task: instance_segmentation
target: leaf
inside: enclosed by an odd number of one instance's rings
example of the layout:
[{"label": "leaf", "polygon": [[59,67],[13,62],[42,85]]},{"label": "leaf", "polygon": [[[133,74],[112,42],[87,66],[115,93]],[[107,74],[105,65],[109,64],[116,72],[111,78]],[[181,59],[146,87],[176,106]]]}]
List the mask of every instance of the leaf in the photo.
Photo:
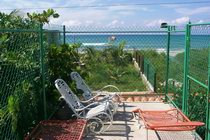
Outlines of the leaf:
[{"label": "leaf", "polygon": [[54,15],[53,13],[53,18],[58,18],[59,16],[58,12],[57,14],[56,12]]}]

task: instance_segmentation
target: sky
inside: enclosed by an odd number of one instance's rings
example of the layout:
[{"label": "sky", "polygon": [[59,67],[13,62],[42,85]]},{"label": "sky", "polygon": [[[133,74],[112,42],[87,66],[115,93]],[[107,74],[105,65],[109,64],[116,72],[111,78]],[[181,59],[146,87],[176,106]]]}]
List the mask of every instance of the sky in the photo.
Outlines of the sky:
[{"label": "sky", "polygon": [[[193,4],[181,5],[177,4],[171,5],[159,5],[123,6],[98,7],[92,8],[83,7],[71,8],[63,8],[55,9],[60,16],[58,19],[50,19],[50,24],[64,25],[69,26],[86,26],[109,27],[117,27],[121,26],[125,27],[134,26],[160,26],[161,22],[166,22],[173,25],[183,25],[189,21],[189,20],[194,23],[210,22],[210,3],[206,4]],[[39,8],[60,7],[77,6],[100,5],[128,4],[141,3],[147,3],[182,2],[188,2],[203,1],[201,0],[0,0],[0,11],[8,13],[12,10],[3,10],[6,9],[33,8]],[[23,14],[30,12],[41,12],[42,10],[30,9],[23,10],[23,9],[19,12]]]}]

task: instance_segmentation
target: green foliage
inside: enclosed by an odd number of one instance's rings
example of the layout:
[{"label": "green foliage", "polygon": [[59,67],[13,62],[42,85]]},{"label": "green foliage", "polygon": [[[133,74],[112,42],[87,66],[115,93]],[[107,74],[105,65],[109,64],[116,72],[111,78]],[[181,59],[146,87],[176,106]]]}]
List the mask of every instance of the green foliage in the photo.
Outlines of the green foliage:
[{"label": "green foliage", "polygon": [[[190,120],[206,122],[206,117],[207,93],[206,89],[205,89],[202,87],[201,87],[195,83],[191,83],[190,89],[189,92],[188,108],[189,112],[188,117],[189,115]],[[177,87],[173,87],[175,86],[170,84],[170,86],[169,84],[170,92],[174,93],[173,100],[178,107],[181,108],[182,108],[182,101],[183,87],[179,88]],[[203,126],[204,127],[199,127],[197,130],[198,133],[203,139],[205,135],[205,127]]]},{"label": "green foliage", "polygon": [[[188,105],[189,115],[188,115],[191,120],[206,122],[206,113],[207,97],[207,93],[206,89],[200,86],[196,83],[192,81],[190,81],[189,92],[189,96]],[[208,69],[207,68],[208,62],[206,61],[208,57],[208,50],[206,49],[191,49],[190,51],[189,64],[189,75],[193,76],[195,78],[205,84],[206,84],[207,76]],[[184,57],[184,53],[179,53],[173,58],[172,59],[170,65],[170,72],[172,77],[178,81],[182,82],[183,80],[183,75]],[[173,85],[169,85],[169,92],[175,93],[174,94],[174,100],[178,107],[182,108],[182,99],[183,89]],[[199,127],[197,131],[202,138],[204,138],[205,131],[205,127]]]},{"label": "green foliage", "polygon": [[[81,45],[82,44],[65,44],[61,45],[53,45],[49,46],[48,51],[47,57],[48,63],[47,61],[48,68],[48,72],[49,81],[46,88],[48,107],[48,112],[54,111],[54,108],[58,102],[58,97],[59,99],[60,95],[55,88],[54,83],[55,80],[59,78],[61,78],[67,82],[70,86],[71,82],[70,73],[73,71],[77,71],[82,73],[81,71],[82,63],[80,57],[80,56],[77,50]],[[75,91],[75,87],[71,85],[73,91]]]},{"label": "green foliage", "polygon": [[34,69],[39,67],[39,64],[35,58],[34,60],[34,54],[35,56],[38,52],[37,45],[27,45],[29,46],[25,46],[23,47],[28,47],[27,51],[26,49],[20,53],[15,52],[17,51],[10,50],[7,48],[5,48],[2,52],[0,56],[1,61],[0,62],[1,62],[16,66],[16,68],[20,68],[21,69],[23,68],[28,69],[32,69],[32,68]]},{"label": "green foliage", "polygon": [[[9,14],[7,14],[0,12],[0,28],[4,30],[5,29],[15,29],[14,31],[2,32],[0,34],[0,83],[1,81],[0,90],[1,101],[0,104],[0,139],[23,139],[23,137],[31,128],[33,126],[43,118],[43,98],[40,94],[41,86],[40,73],[40,55],[39,36],[38,32],[18,32],[24,29],[34,29],[38,30],[40,22],[43,24],[48,22],[50,17],[58,18],[58,14],[54,10],[50,9],[40,14],[32,13],[34,14],[28,14],[31,18],[25,18],[21,15],[19,11],[13,11]],[[1,77],[3,74],[3,78]],[[2,133],[4,132],[8,134]]]},{"label": "green foliage", "polygon": [[111,79],[115,81],[116,83],[120,83],[121,81],[121,79],[123,76],[124,75],[127,73],[122,69],[124,68],[114,67],[112,69],[108,69],[108,71],[107,71],[110,78]]},{"label": "green foliage", "polygon": [[85,77],[86,80],[88,84],[89,85],[95,90],[96,90],[106,85],[111,84],[115,85],[119,87],[121,91],[141,91],[145,90],[145,86],[140,79],[138,74],[135,69],[132,65],[131,63],[132,57],[131,53],[124,51],[124,49],[126,42],[122,42],[117,46],[110,46],[104,49],[98,50],[94,49],[94,47],[86,48],[86,52],[82,58],[83,61],[85,65],[84,70],[88,73]]},{"label": "green foliage", "polygon": [[124,66],[128,65],[129,62],[131,62],[131,54],[126,52],[125,50],[124,52],[124,50],[126,43],[125,41],[122,42],[121,43],[120,41],[119,46],[111,46],[105,49],[101,52],[101,54],[105,62],[106,61],[107,63],[111,63],[117,66]]},{"label": "green foliage", "polygon": [[10,114],[12,117],[12,128],[13,132],[15,132],[17,128],[17,124],[18,118],[17,117],[19,110],[20,112],[19,105],[19,98],[18,97],[10,96],[8,100],[8,110]]},{"label": "green foliage", "polygon": [[[183,89],[182,85],[183,79],[183,74],[184,68],[183,70],[184,62],[184,53],[180,53],[173,57],[170,57],[169,72],[170,81],[169,82],[169,93],[173,93],[173,100],[178,107],[182,109],[182,99]],[[191,82],[190,81],[188,107],[189,113],[189,118],[192,120],[205,122],[206,120],[206,100],[207,98],[206,89],[200,87],[197,83]],[[192,49],[190,50],[189,65],[189,74],[203,83],[206,84],[208,70],[207,69],[208,62],[206,61],[208,57],[208,50],[206,49]],[[160,54],[152,50],[147,50],[143,51],[139,51],[142,55],[150,61],[154,67],[157,73],[157,82],[159,83],[158,88],[159,88],[158,92],[164,92],[165,90],[165,83],[166,61],[166,55],[162,53],[163,54]],[[205,130],[205,127],[199,127],[197,131],[204,139]]]},{"label": "green foliage", "polygon": [[[164,53],[158,53],[157,51],[153,50],[141,50],[136,52],[138,53],[142,56],[144,56],[144,59],[148,61],[150,65],[150,67],[153,67],[155,72],[156,72],[157,86],[157,91],[159,92],[163,92],[164,89],[163,89],[161,84],[165,81],[166,69],[166,54]],[[151,72],[150,74],[152,74]]]},{"label": "green foliage", "polygon": [[19,11],[15,10],[11,12],[12,13],[7,14],[0,12],[0,28],[3,29],[29,29],[38,28],[38,24],[37,23],[26,18],[21,17],[23,16],[18,15]]},{"label": "green foliage", "polygon": [[29,13],[27,13],[27,15],[30,19],[32,21],[38,21],[40,23],[49,23],[49,18],[51,17],[56,18],[60,17],[59,16],[58,12],[57,14],[56,11],[52,9],[48,9],[46,12],[44,9],[42,13],[35,13],[35,12],[31,14]]},{"label": "green foliage", "polygon": [[73,70],[77,70],[78,67],[80,63],[80,58],[78,53],[76,49],[79,47],[80,47],[81,44],[75,44],[67,45],[69,44],[65,44],[60,46],[53,45],[49,47],[48,57],[49,61],[49,74],[51,78],[51,81],[55,81],[58,78],[62,78],[66,81],[69,82],[69,75]]},{"label": "green foliage", "polygon": [[12,130],[13,132],[18,134],[20,139],[22,139],[25,134],[27,133],[29,128],[35,125],[36,122],[43,118],[41,114],[42,114],[41,110],[40,109],[42,101],[41,95],[37,93],[39,93],[39,87],[38,89],[39,82],[37,81],[29,81],[25,80],[19,83],[18,83],[15,89],[14,94],[9,96],[8,101],[7,110],[10,117],[11,115],[11,120]]}]

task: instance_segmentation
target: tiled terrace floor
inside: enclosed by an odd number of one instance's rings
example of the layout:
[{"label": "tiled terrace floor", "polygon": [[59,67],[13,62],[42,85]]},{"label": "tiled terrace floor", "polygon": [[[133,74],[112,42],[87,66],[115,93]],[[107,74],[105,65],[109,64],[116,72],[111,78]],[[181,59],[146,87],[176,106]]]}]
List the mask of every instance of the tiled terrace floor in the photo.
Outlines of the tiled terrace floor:
[{"label": "tiled terrace floor", "polygon": [[[131,103],[124,103],[119,107],[118,112],[114,117],[114,123],[113,125],[108,131],[96,136],[92,136],[87,134],[84,140],[147,140],[146,133],[146,131],[144,127],[139,128],[140,126],[137,121],[133,116],[132,112],[131,111],[135,109],[140,108],[143,110],[164,110],[169,109],[173,106],[160,102],[155,102],[137,103],[133,102]],[[148,140],[192,140],[195,138],[194,137],[191,132],[157,132],[149,130],[148,133]],[[142,121],[141,124],[143,124]]]}]

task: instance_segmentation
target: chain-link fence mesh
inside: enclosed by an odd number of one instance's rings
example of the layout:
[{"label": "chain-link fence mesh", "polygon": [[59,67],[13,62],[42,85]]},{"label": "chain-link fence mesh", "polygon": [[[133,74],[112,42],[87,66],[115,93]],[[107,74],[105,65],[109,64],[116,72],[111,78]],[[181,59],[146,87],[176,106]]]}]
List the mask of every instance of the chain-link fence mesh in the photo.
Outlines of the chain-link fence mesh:
[{"label": "chain-link fence mesh", "polygon": [[[0,67],[0,139],[13,139],[22,138],[28,132],[29,128],[38,122],[43,116],[43,95],[41,91],[47,86],[46,92],[48,101],[47,108],[48,111],[54,107],[53,103],[57,101],[59,95],[54,91],[54,80],[61,77],[71,85],[70,72],[75,71],[79,72],[93,90],[98,89],[106,85],[113,84],[120,88],[121,91],[143,91],[147,90],[138,71],[134,67],[132,61],[133,55],[139,66],[141,71],[155,90],[157,92],[165,92],[167,49],[167,30],[158,28],[99,28],[90,28],[86,27],[74,28],[53,25],[45,28],[43,36],[43,45],[45,54],[44,67],[47,70],[44,72],[46,83],[43,87],[43,80],[40,76],[41,65],[40,64],[40,34],[39,30],[29,31],[22,32],[21,30],[11,31],[0,30],[0,48],[1,52]],[[207,71],[209,39],[209,26],[203,27],[197,26],[192,28],[189,68],[189,75],[197,79],[205,85],[207,84]],[[169,92],[173,92],[176,96],[175,100],[179,107],[181,107],[182,95],[182,88],[184,65],[184,56],[185,36],[183,32],[171,32],[170,41],[169,64]],[[206,90],[191,80],[189,88],[189,114],[192,119],[204,121],[205,109]],[[203,107],[203,112],[198,114],[195,110],[201,110]]]},{"label": "chain-link fence mesh", "polygon": [[173,33],[172,31],[170,38],[170,43],[169,60],[169,79],[171,79],[178,82],[183,82],[183,72],[184,60],[184,56],[185,40],[185,34],[184,32],[180,33]]},{"label": "chain-link fence mesh", "polygon": [[79,44],[80,46],[79,50],[81,56],[80,60],[85,66],[88,70],[88,74],[85,78],[93,90],[97,89],[108,84],[112,84],[118,86],[121,91],[145,91],[146,89],[145,84],[143,84],[142,80],[139,76],[139,73],[135,69],[132,63],[132,55],[134,51],[139,51],[144,58],[145,56],[145,66],[150,61],[150,67],[144,72],[148,71],[148,79],[153,86],[156,79],[155,78],[155,71],[158,70],[164,71],[164,72],[157,73],[157,77],[158,81],[164,82],[162,77],[165,71],[164,67],[165,63],[166,53],[166,43],[167,35],[165,29],[155,28],[122,28],[118,29],[112,28],[97,28],[91,29],[87,28],[72,28],[66,27],[66,43],[73,44]]},{"label": "chain-link fence mesh", "polygon": [[170,39],[169,58],[169,66],[168,89],[168,93],[169,97],[175,97],[171,99],[174,99],[176,105],[181,109],[182,107],[182,97],[183,89],[182,91],[183,85],[184,67],[184,58],[185,40],[185,29],[184,27],[180,27],[175,30],[179,30],[180,32],[171,31],[170,34]]},{"label": "chain-link fence mesh", "polygon": [[[206,122],[207,101],[208,94],[207,90],[208,80],[208,59],[210,43],[210,28],[207,24],[202,26],[191,26],[191,36],[190,40],[189,59],[189,88],[189,94],[188,107],[189,117],[193,120],[199,120],[205,122]],[[205,134],[205,128],[203,127],[198,129],[198,130],[202,136],[203,138]],[[196,82],[200,82],[202,84],[200,84]],[[203,84],[204,86],[200,85]]]},{"label": "chain-link fence mesh", "polygon": [[210,45],[209,34],[210,36],[210,30],[209,32],[210,27],[200,26],[192,26],[191,31],[190,51],[189,54],[189,75],[192,76],[196,79],[205,84],[207,84],[208,68],[208,48]]},{"label": "chain-link fence mesh", "polygon": [[37,28],[37,31],[30,31],[26,30],[25,32],[22,30],[9,30],[11,31],[0,30],[0,93],[0,139],[22,139],[24,135],[28,132],[28,128],[32,126],[36,123],[41,119],[43,119],[43,108],[42,104],[43,100],[40,89],[40,56],[39,33]]},{"label": "chain-link fence mesh", "polygon": [[153,87],[153,89],[156,93],[156,73],[155,69],[153,65],[149,60],[145,59],[144,60],[144,66],[143,73],[146,77],[147,79]]}]

